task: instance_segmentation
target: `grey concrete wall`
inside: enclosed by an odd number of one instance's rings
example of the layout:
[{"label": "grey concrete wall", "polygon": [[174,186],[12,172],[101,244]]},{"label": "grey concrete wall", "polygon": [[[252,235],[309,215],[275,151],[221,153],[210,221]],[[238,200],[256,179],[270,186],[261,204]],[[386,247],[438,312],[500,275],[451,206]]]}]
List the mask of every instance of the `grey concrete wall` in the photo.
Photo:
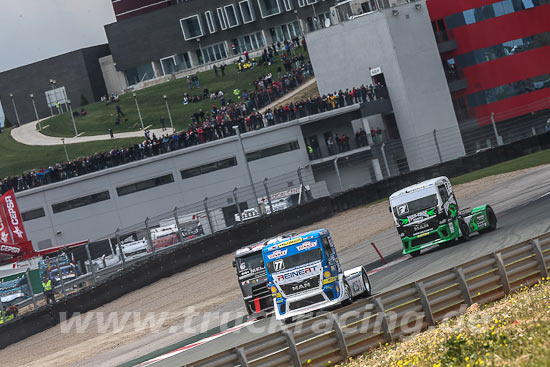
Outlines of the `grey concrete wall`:
[{"label": "grey concrete wall", "polygon": [[107,93],[109,96],[113,93],[120,94],[127,86],[125,77],[123,73],[116,70],[116,69],[112,55],[108,55],[99,59],[99,62],[104,80]]},{"label": "grey concrete wall", "polygon": [[[43,207],[47,216],[25,222],[24,227],[34,244],[51,242],[52,245],[60,245],[87,239],[93,240],[113,232],[118,228],[124,228],[144,221],[146,217],[153,217],[169,212],[175,207],[183,207],[196,203],[192,211],[202,210],[202,200],[206,197],[213,197],[231,191],[236,187],[243,188],[249,184],[245,163],[240,153],[240,146],[235,136],[159,156],[18,193],[17,198],[21,212]],[[249,162],[250,167],[259,197],[264,195],[262,182],[266,177],[270,179],[269,190],[273,193],[288,189],[290,184],[300,186],[296,170],[308,166],[309,162],[299,124],[293,123],[243,134],[244,151],[249,152],[297,140],[301,149]],[[110,192],[110,200],[54,214],[51,208],[53,204],[106,190]],[[128,184],[163,175],[173,173],[174,182],[154,188],[119,197],[115,188]],[[239,165],[186,179],[181,178],[180,171],[234,156]],[[315,184],[311,168],[307,167],[302,171],[307,184],[311,186],[315,196],[328,195],[324,183]],[[239,202],[247,202],[249,207],[255,205],[251,190],[239,190]],[[215,203],[210,201],[209,208],[232,205],[232,197],[230,193]]]},{"label": "grey concrete wall", "polygon": [[[442,139],[440,143],[446,145],[442,159],[447,160],[464,155],[464,150],[450,96],[427,11],[425,2],[418,1],[360,17],[307,35],[309,50],[316,74],[319,90],[322,94],[363,84],[373,84],[369,69],[380,67],[384,75],[399,130],[411,169],[426,167],[439,161],[436,147],[432,133],[434,129],[441,130],[438,134]],[[368,117],[369,121],[377,121],[377,117]],[[393,10],[397,10],[399,15],[393,16]],[[420,10],[415,9],[415,5],[421,5]]]}]

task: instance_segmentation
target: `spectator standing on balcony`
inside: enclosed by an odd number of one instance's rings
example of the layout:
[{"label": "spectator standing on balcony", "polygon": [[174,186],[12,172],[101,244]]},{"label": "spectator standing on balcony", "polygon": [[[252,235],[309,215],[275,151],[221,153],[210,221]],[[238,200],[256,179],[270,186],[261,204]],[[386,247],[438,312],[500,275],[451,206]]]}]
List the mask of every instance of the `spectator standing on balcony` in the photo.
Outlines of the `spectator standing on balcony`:
[{"label": "spectator standing on balcony", "polygon": [[327,145],[329,152],[330,155],[334,155],[335,153],[335,145],[334,140],[331,134],[327,140]]}]

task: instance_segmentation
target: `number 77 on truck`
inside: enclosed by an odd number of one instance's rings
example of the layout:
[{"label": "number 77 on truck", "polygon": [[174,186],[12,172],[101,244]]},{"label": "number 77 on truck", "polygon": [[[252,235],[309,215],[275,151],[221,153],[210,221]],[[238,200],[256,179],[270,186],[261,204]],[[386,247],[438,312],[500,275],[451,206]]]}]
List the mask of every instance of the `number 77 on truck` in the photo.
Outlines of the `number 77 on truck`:
[{"label": "number 77 on truck", "polygon": [[288,321],[296,316],[322,309],[329,308],[350,302],[357,297],[365,297],[371,295],[371,287],[366,271],[362,266],[344,272],[341,267],[332,238],[327,230],[320,229],[290,237],[279,237],[269,240],[262,250],[262,255],[273,299],[276,319]]}]

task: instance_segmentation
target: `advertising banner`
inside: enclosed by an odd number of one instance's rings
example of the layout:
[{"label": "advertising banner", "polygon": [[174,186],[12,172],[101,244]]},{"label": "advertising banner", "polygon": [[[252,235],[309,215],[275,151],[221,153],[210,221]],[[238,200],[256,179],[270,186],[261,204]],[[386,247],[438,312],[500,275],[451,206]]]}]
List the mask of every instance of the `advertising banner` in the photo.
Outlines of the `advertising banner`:
[{"label": "advertising banner", "polygon": [[[28,241],[23,225],[21,217],[16,201],[14,192],[15,191],[11,190],[6,193],[0,198],[0,205],[5,217],[9,229],[12,235],[13,239],[13,243],[20,244]],[[3,242],[9,242],[8,240]]]}]

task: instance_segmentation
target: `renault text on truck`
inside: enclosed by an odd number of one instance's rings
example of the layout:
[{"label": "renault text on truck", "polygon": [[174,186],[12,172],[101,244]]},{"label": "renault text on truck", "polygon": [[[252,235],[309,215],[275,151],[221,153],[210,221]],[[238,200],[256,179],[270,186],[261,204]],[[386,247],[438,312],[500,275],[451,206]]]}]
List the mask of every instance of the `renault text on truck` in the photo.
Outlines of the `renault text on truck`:
[{"label": "renault text on truck", "polygon": [[296,316],[321,309],[332,307],[351,300],[355,297],[371,295],[371,288],[366,271],[362,266],[343,272],[338,258],[332,238],[326,229],[321,229],[286,238],[280,237],[268,241],[262,251],[263,259],[273,300],[275,316],[279,320],[290,319]]},{"label": "renault text on truck", "polygon": [[468,240],[471,233],[490,231],[496,228],[497,220],[493,209],[488,205],[479,206],[469,211],[459,211],[459,207],[450,182],[447,177],[438,177],[405,188],[396,192],[390,196],[390,209],[398,232],[401,238],[403,247],[403,254],[420,255],[420,251],[425,248],[455,240]]}]

